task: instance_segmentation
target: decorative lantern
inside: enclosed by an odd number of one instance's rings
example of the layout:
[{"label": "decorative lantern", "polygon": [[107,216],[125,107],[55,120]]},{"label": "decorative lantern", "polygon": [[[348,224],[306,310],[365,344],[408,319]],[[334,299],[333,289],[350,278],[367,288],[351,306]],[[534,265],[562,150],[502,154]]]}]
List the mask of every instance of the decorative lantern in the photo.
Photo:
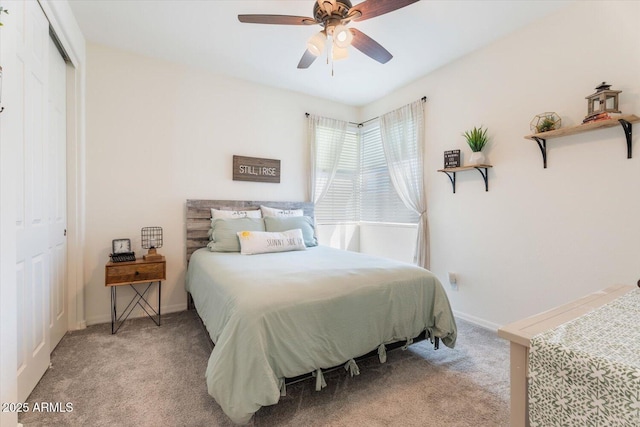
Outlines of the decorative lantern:
[{"label": "decorative lantern", "polygon": [[148,253],[143,256],[143,260],[152,261],[158,260],[164,258],[159,254],[157,252],[157,248],[161,248],[163,245],[163,231],[161,227],[144,227],[141,231],[141,245],[143,249],[148,249]]},{"label": "decorative lantern", "polygon": [[588,102],[588,113],[586,119],[594,118],[596,115],[607,113],[621,113],[618,109],[618,95],[621,91],[610,90],[611,85],[606,84],[606,82],[602,82],[602,84],[595,88],[596,92],[586,98]]}]

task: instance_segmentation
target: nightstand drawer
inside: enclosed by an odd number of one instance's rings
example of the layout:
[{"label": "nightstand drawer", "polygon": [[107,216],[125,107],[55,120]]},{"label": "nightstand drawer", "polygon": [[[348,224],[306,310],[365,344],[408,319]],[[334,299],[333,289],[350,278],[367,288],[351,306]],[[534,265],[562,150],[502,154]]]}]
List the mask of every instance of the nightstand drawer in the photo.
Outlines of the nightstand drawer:
[{"label": "nightstand drawer", "polygon": [[127,263],[127,265],[119,265],[115,264],[107,265],[105,283],[106,285],[121,284],[126,284],[138,282],[165,280],[165,262],[149,263],[143,263],[137,262],[135,263]]}]

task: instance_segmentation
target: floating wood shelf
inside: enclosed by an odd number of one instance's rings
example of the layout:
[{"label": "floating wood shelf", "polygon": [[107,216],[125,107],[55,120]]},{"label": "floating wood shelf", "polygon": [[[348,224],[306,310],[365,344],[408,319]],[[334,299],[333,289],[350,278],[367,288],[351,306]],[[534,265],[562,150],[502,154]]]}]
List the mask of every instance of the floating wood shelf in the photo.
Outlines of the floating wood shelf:
[{"label": "floating wood shelf", "polygon": [[640,117],[633,115],[623,115],[616,118],[588,123],[566,128],[562,128],[555,130],[525,136],[525,139],[536,141],[542,153],[544,168],[547,168],[547,153],[546,140],[548,139],[572,135],[594,130],[599,129],[613,127],[621,125],[625,134],[627,149],[627,158],[632,159],[632,123],[640,121]]},{"label": "floating wood shelf", "polygon": [[438,172],[442,172],[446,174],[449,178],[452,185],[453,193],[457,192],[456,191],[456,173],[471,170],[476,170],[482,175],[485,185],[485,191],[488,191],[488,168],[492,168],[492,165],[482,164],[474,165],[457,167],[440,169],[439,168]]}]

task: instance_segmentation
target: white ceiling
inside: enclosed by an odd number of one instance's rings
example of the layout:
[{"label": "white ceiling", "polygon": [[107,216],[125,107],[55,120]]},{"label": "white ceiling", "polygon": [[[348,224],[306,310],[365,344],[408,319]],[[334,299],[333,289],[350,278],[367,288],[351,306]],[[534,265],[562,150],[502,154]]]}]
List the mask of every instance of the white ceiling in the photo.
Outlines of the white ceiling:
[{"label": "white ceiling", "polygon": [[313,0],[68,0],[87,42],[93,42],[193,66],[271,86],[288,89],[357,106],[365,105],[458,58],[567,5],[571,1],[487,0],[445,1],[423,0],[385,15],[350,24],[376,40],[395,56],[391,61],[382,65],[351,47],[349,59],[335,63],[333,77],[324,57],[320,57],[306,70],[297,69],[298,62],[304,52],[307,39],[320,30],[320,26],[298,26],[243,24],[238,21],[237,14],[275,14],[312,16]]}]

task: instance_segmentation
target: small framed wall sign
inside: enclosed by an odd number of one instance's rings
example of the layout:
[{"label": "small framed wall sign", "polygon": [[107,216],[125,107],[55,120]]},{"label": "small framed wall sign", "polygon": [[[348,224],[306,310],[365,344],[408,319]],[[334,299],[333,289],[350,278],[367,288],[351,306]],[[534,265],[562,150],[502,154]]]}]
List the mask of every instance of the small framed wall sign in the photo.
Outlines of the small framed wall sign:
[{"label": "small framed wall sign", "polygon": [[280,183],[280,160],[248,157],[233,155],[233,180],[275,183]]},{"label": "small framed wall sign", "polygon": [[444,168],[447,168],[460,167],[460,150],[447,150],[449,151],[444,151]]}]

